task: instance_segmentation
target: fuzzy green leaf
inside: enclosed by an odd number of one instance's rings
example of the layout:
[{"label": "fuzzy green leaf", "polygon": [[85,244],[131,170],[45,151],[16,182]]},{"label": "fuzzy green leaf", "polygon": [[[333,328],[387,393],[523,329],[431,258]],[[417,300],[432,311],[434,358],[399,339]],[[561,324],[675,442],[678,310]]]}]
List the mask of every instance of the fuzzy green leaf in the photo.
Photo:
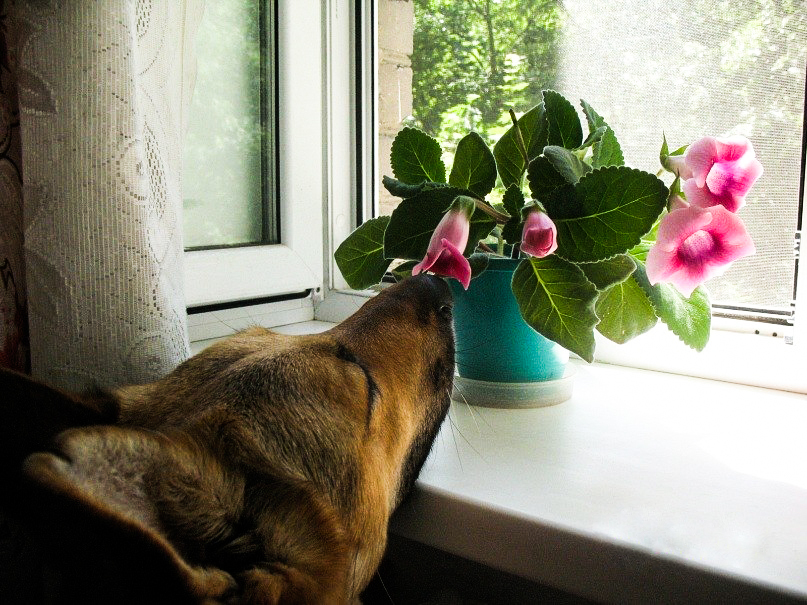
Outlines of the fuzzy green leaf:
[{"label": "fuzzy green leaf", "polygon": [[558,255],[575,262],[595,262],[625,252],[640,242],[642,236],[650,230],[666,203],[667,189],[663,182],[653,175],[645,172],[625,167],[607,167],[588,173],[574,186],[568,185],[554,192],[544,203],[547,212],[557,227]]},{"label": "fuzzy green leaf", "polygon": [[[529,162],[525,160],[517,142],[515,126],[511,126],[502,136],[494,147],[493,152],[498,172],[504,187],[507,188],[513,185],[521,186],[523,175]],[[531,109],[519,118],[517,123],[527,151],[528,161],[541,154],[544,147],[547,143],[547,126],[543,102]]]},{"label": "fuzzy green leaf", "polygon": [[592,168],[579,159],[577,155],[562,147],[549,145],[544,148],[543,154],[559,174],[563,177],[565,181],[571,184],[577,183],[582,176],[591,171]]},{"label": "fuzzy green leaf", "polygon": [[417,184],[427,181],[442,183],[446,182],[446,173],[445,166],[441,159],[442,151],[437,141],[419,129],[407,127],[398,132],[392,144],[391,157],[391,165],[396,179],[407,184]]},{"label": "fuzzy green leaf", "polygon": [[446,183],[438,183],[425,181],[417,184],[408,184],[392,178],[388,176],[382,176],[382,183],[389,193],[396,197],[404,198],[412,197],[422,191],[440,188],[444,188],[450,186]]},{"label": "fuzzy green leaf", "polygon": [[599,114],[585,101],[581,99],[581,103],[588,123],[590,133],[595,132],[602,127],[606,127],[606,131],[602,136],[600,140],[593,145],[592,166],[596,168],[607,166],[620,166],[624,165],[624,157],[619,144],[613,131]]},{"label": "fuzzy green leaf", "polygon": [[513,275],[512,288],[522,316],[527,324],[547,338],[556,342],[589,362],[593,361],[595,344],[593,330],[598,321],[594,308],[598,292],[577,266],[555,255],[542,258],[523,259]]},{"label": "fuzzy green leaf", "polygon": [[610,287],[600,294],[596,302],[595,311],[601,320],[596,328],[602,335],[616,343],[622,344],[651,329],[657,322],[657,318],[653,308],[645,293],[635,280],[631,277]]},{"label": "fuzzy green leaf", "polygon": [[512,218],[520,218],[521,211],[525,204],[525,200],[523,192],[516,185],[512,185],[507,188],[502,200],[505,210]]},{"label": "fuzzy green leaf", "polygon": [[390,264],[390,260],[385,258],[383,242],[385,230],[390,221],[390,216],[382,216],[366,221],[349,236],[335,251],[334,256],[337,265],[350,287],[356,289],[363,289],[380,282]]},{"label": "fuzzy green leaf", "polygon": [[585,141],[581,144],[580,149],[584,149],[593,145],[598,142],[602,140],[608,129],[608,126],[600,126],[595,129],[590,131]]},{"label": "fuzzy green leaf", "polygon": [[527,177],[530,191],[534,199],[544,201],[551,194],[560,188],[568,185],[566,180],[554,167],[547,157],[541,155],[531,161],[528,168]]},{"label": "fuzzy green leaf", "polygon": [[477,194],[480,198],[484,198],[494,188],[497,175],[496,163],[492,153],[482,138],[475,132],[471,132],[460,140],[457,147],[451,172],[449,178],[449,184],[455,187],[467,189]]},{"label": "fuzzy green leaf", "polygon": [[578,265],[590,281],[601,291],[605,290],[616,284],[626,280],[633,272],[636,266],[633,260],[627,255],[618,255],[609,259],[592,263],[581,263]]},{"label": "fuzzy green leaf", "polygon": [[556,145],[570,150],[579,148],[583,141],[582,127],[577,112],[572,104],[559,93],[551,90],[544,90],[543,97],[548,127],[547,140],[547,145]]},{"label": "fuzzy green leaf", "polygon": [[[447,187],[422,192],[411,198],[404,199],[392,213],[384,238],[384,255],[389,258],[421,260],[425,254],[433,232],[447,210],[457,196],[474,196],[469,191],[452,187]],[[485,238],[495,226],[495,222],[483,212],[477,210],[473,213],[470,223],[470,233],[468,243],[464,252],[465,256],[472,254],[479,240]]]},{"label": "fuzzy green leaf", "polygon": [[633,277],[644,292],[652,305],[655,313],[681,341],[697,351],[703,350],[709,340],[711,325],[711,308],[708,294],[705,288],[701,286],[695,289],[690,297],[686,298],[671,285],[663,283],[651,285],[648,279],[644,265],[638,262]]}]

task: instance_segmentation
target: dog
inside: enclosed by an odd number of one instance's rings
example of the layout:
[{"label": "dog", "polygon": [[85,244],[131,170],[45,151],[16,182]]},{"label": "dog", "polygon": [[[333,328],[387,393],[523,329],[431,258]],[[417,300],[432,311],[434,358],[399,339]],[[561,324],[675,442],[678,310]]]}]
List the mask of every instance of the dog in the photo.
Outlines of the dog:
[{"label": "dog", "polygon": [[[0,373],[0,472],[2,508],[11,526],[47,560],[39,590],[49,593],[27,602],[76,603],[334,604],[357,603],[384,555],[389,517],[411,488],[448,411],[454,366],[451,293],[442,279],[421,274],[385,289],[342,323],[324,333],[289,337],[255,326],[207,348],[157,382],[80,396],[64,392],[10,371]],[[14,570],[13,577],[24,582],[27,573]]]}]

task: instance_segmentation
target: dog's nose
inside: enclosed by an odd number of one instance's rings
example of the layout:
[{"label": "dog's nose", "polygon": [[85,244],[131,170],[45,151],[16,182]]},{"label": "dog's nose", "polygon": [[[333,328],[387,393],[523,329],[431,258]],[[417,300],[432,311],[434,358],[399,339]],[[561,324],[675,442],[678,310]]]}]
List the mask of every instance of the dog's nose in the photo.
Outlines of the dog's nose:
[{"label": "dog's nose", "polygon": [[446,316],[451,316],[453,309],[453,297],[445,279],[428,274],[421,274],[409,279],[413,286],[423,290],[427,297],[434,301],[434,305],[440,314]]}]

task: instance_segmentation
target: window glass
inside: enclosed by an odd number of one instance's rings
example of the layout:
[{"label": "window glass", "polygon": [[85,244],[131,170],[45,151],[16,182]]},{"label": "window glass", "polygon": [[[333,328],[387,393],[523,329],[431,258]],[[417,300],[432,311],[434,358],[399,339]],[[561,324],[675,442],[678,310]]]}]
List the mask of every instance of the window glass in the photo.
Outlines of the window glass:
[{"label": "window glass", "polygon": [[207,3],[196,39],[197,75],[190,109],[183,156],[184,233],[186,249],[277,242],[272,232],[273,216],[271,131],[269,118],[273,61],[270,43],[267,8],[265,0],[220,0]]},{"label": "window glass", "polygon": [[[722,277],[708,282],[713,302],[790,311],[794,288],[793,239],[798,217],[807,52],[807,15],[801,1],[657,0],[615,0],[607,3],[582,0],[416,0],[412,3],[378,1],[394,5],[413,4],[412,51],[410,62],[389,51],[386,61],[397,60],[395,81],[401,124],[412,123],[440,140],[448,157],[454,144],[469,130],[477,130],[492,145],[509,126],[508,107],[523,112],[539,102],[541,89],[554,88],[570,99],[586,99],[608,122],[618,136],[628,165],[656,172],[663,132],[673,149],[705,135],[743,134],[751,139],[765,171],[740,212],[757,246],[756,255],[737,263]],[[380,90],[385,93],[385,39],[391,46],[404,30],[400,23],[394,32],[384,32],[386,22],[379,18]],[[395,200],[382,192],[382,213],[388,214]],[[395,130],[382,122],[380,153],[385,154],[384,133]],[[411,80],[411,107],[407,107],[406,72]]]}]

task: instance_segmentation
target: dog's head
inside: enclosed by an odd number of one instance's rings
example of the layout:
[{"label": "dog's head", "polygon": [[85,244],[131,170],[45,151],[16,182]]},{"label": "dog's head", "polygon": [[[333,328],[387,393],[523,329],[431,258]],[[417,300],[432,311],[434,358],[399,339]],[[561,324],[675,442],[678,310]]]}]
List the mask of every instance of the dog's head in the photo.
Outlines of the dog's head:
[{"label": "dog's head", "polygon": [[450,292],[442,280],[422,275],[387,288],[342,324],[320,335],[284,336],[256,327],[213,345],[156,383],[122,388],[106,396],[82,399],[56,392],[12,374],[0,376],[0,389],[13,395],[11,421],[17,428],[2,451],[12,470],[4,481],[18,481],[12,469],[18,462],[23,470],[20,491],[28,521],[44,529],[44,541],[54,540],[54,550],[74,549],[85,561],[70,573],[97,572],[105,597],[123,590],[139,599],[198,602],[345,602],[355,598],[369,581],[384,551],[388,518],[413,484],[448,408],[454,361]]}]

